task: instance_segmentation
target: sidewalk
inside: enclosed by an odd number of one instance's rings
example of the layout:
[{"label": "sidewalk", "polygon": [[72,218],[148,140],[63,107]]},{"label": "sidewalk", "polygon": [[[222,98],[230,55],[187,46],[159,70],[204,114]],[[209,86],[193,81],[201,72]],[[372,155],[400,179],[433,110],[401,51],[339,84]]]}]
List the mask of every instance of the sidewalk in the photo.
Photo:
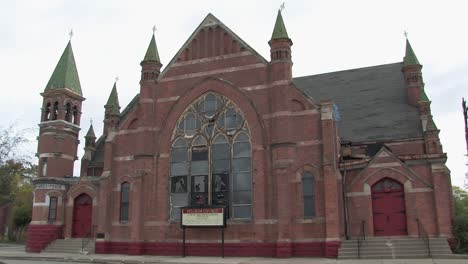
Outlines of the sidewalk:
[{"label": "sidewalk", "polygon": [[48,253],[28,253],[24,251],[24,246],[13,245],[9,246],[3,245],[0,248],[0,260],[14,259],[21,260],[50,261],[78,262],[89,263],[155,263],[178,264],[194,263],[195,264],[213,264],[217,263],[234,264],[266,264],[270,263],[279,264],[356,264],[360,263],[367,264],[381,263],[384,264],[423,264],[429,263],[446,264],[464,264],[468,263],[468,258],[450,259],[385,259],[349,260],[343,260],[320,258],[297,258],[281,259],[269,258],[247,257],[228,257],[224,258],[218,257],[189,257],[183,258],[179,256],[135,256],[111,254],[92,254],[88,255],[80,254]]}]

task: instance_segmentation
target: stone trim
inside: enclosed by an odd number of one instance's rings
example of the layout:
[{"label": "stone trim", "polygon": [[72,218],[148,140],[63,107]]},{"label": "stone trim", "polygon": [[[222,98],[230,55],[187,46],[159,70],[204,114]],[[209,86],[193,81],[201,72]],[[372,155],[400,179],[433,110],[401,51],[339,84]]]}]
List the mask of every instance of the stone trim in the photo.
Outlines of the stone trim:
[{"label": "stone trim", "polygon": [[180,80],[199,77],[208,76],[223,73],[228,73],[232,72],[248,70],[267,67],[266,66],[266,65],[262,63],[256,63],[258,64],[254,64],[242,66],[232,67],[215,70],[201,72],[195,73],[185,74],[172,77],[163,78],[160,82],[160,83],[165,82]]},{"label": "stone trim", "polygon": [[39,154],[38,158],[62,158],[74,161],[78,158],[70,155],[69,155],[57,152],[55,153],[43,153]]},{"label": "stone trim", "polygon": [[251,86],[240,87],[240,89],[247,91],[251,91],[258,90],[267,89],[275,87],[275,86],[288,85],[291,83],[289,80],[281,80],[273,82],[271,84],[267,84]]},{"label": "stone trim", "polygon": [[179,96],[172,96],[174,97],[170,97],[160,98],[156,100],[158,103],[167,102],[176,101],[181,97]]},{"label": "stone trim", "polygon": [[134,160],[134,156],[132,155],[128,156],[126,156],[114,157],[113,160],[116,161],[130,161]]},{"label": "stone trim", "polygon": [[281,111],[275,112],[271,114],[266,114],[262,116],[264,120],[265,119],[270,119],[278,117],[300,116],[305,115],[311,115],[316,114],[319,112],[315,109],[308,109],[310,110],[296,111],[298,112],[285,111]]},{"label": "stone trim", "polygon": [[208,62],[227,59],[232,58],[241,57],[245,56],[252,55],[252,53],[248,51],[243,51],[245,52],[241,52],[224,55],[221,55],[213,57],[198,59],[187,61],[178,62],[171,64],[171,67],[177,67],[189,65],[198,64]]},{"label": "stone trim", "polygon": [[322,144],[322,140],[313,140],[309,141],[301,141],[297,142],[297,146],[303,147],[304,146],[311,146],[320,145]]}]

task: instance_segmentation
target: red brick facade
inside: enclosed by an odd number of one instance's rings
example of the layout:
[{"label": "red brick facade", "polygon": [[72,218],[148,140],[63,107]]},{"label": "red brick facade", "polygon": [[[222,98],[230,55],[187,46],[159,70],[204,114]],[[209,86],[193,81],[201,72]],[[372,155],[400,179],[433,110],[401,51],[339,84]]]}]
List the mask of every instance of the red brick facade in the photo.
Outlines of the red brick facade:
[{"label": "red brick facade", "polygon": [[[77,144],[79,121],[76,126],[59,118],[55,122],[42,119],[38,152],[40,157],[48,157],[47,174],[36,180],[33,217],[29,232],[28,251],[37,252],[58,237],[71,238],[74,199],[83,192],[93,198],[92,223],[97,253],[180,255],[182,251],[182,231],[179,220],[170,220],[170,162],[174,130],[178,121],[192,102],[209,92],[221,95],[234,103],[242,112],[250,133],[252,172],[252,215],[250,219],[228,219],[225,231],[225,255],[230,256],[317,256],[336,257],[341,240],[359,235],[361,222],[365,221],[367,236],[374,236],[371,186],[387,177],[404,186],[407,232],[408,236],[418,236],[417,218],[429,235],[451,238],[452,200],[449,170],[445,167],[446,154],[442,152],[437,131],[426,124],[433,123],[428,102],[418,102],[422,88],[422,80],[408,84],[408,102],[419,108],[423,137],[341,144],[333,98],[319,101],[305,95],[292,79],[291,40],[287,38],[270,40],[271,61],[266,61],[210,14],[161,74],[159,61],[142,61],[142,74],[140,94],[117,119],[106,118],[104,135],[96,142],[87,142],[80,178],[66,178],[72,173]],[[219,229],[187,229],[187,255],[220,255]],[[313,217],[304,217],[303,173],[313,174]],[[130,183],[129,212],[128,221],[121,221],[121,185],[124,181]],[[56,219],[49,221],[49,202],[51,197],[58,197]],[[82,98],[66,91],[57,93],[60,99],[71,98],[81,108]],[[412,71],[420,72],[420,68],[404,67],[401,74],[402,79]],[[377,153],[368,154],[369,145],[381,144]],[[44,92],[44,104],[53,95]],[[102,155],[101,161],[96,161],[98,155]],[[358,155],[361,159],[349,159]]]}]

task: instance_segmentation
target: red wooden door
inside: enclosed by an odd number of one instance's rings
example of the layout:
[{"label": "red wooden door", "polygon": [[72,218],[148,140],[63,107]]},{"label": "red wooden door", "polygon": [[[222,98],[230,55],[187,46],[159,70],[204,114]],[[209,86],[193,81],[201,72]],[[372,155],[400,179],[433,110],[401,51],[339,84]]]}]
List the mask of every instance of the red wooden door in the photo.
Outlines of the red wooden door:
[{"label": "red wooden door", "polygon": [[73,218],[72,233],[72,237],[84,237],[91,231],[92,221],[92,201],[91,197],[86,194],[80,194],[74,201]]},{"label": "red wooden door", "polygon": [[406,218],[404,193],[403,186],[399,183],[391,179],[386,178],[376,183],[372,188],[372,202],[373,212],[374,234],[376,236],[392,236],[407,235]]}]

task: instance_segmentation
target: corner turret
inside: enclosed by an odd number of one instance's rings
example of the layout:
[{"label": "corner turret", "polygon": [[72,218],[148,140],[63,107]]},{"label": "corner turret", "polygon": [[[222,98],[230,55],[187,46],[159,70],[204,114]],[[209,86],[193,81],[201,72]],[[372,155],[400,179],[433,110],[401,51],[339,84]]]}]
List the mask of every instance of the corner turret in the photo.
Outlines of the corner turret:
[{"label": "corner turret", "polygon": [[108,99],[107,102],[104,107],[105,109],[104,130],[104,135],[107,135],[110,129],[116,128],[118,124],[120,115],[120,108],[117,90],[116,86],[117,80],[114,84]]},{"label": "corner turret", "polygon": [[281,10],[278,10],[278,12],[274,28],[271,39],[269,42],[270,48],[271,64],[271,81],[288,80],[292,80],[292,69],[291,50],[292,42],[287,33],[282,16]]},{"label": "corner turret", "polygon": [[409,104],[414,106],[418,106],[418,102],[421,97],[424,90],[424,83],[422,77],[422,71],[421,73],[422,66],[419,62],[414,52],[408,39],[406,39],[406,47],[405,56],[403,60],[403,64],[402,71],[404,75],[405,83],[407,90],[407,99]]}]

